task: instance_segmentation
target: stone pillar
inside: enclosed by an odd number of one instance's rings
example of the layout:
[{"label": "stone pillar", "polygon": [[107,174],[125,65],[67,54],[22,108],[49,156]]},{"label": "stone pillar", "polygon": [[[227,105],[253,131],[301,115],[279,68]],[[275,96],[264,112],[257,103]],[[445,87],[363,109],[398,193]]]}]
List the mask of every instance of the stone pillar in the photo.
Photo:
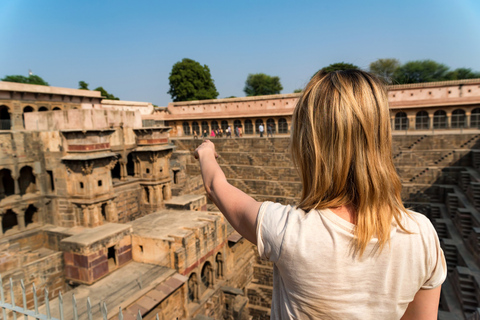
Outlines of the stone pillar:
[{"label": "stone pillar", "polygon": [[101,224],[101,217],[99,217],[99,213],[101,216],[101,214],[98,209],[98,206],[94,205],[90,205],[89,207],[90,215],[90,225],[91,227],[95,227]]},{"label": "stone pillar", "polygon": [[155,186],[154,187],[155,197],[157,201],[157,205],[158,204],[164,203],[163,202],[162,187],[159,185]]},{"label": "stone pillar", "polygon": [[25,214],[23,209],[20,214],[19,212],[17,215],[17,221],[19,228],[19,230],[25,230],[26,226],[25,225]]},{"label": "stone pillar", "polygon": [[20,190],[19,183],[18,178],[19,180],[19,175],[16,175],[18,174],[12,172],[12,178],[14,181],[14,189],[15,187],[14,191],[15,195],[20,195]]},{"label": "stone pillar", "polygon": [[408,123],[408,130],[415,130],[416,128],[416,119],[415,115],[407,115]]},{"label": "stone pillar", "polygon": [[156,198],[154,193],[154,189],[153,186],[148,186],[149,196],[149,203],[152,204],[156,204]]},{"label": "stone pillar", "polygon": [[471,124],[471,112],[469,111],[467,111],[465,117],[466,115],[466,128],[470,128]]},{"label": "stone pillar", "polygon": [[88,227],[90,223],[90,212],[87,206],[86,205],[82,205],[81,207],[83,219],[83,226]]},{"label": "stone pillar", "polygon": [[127,175],[127,171],[126,162],[122,161],[119,162],[120,166],[120,172],[121,178],[119,178],[123,181],[126,180]]},{"label": "stone pillar", "polygon": [[431,115],[429,115],[429,129],[432,130],[433,128],[433,114]]},{"label": "stone pillar", "polygon": [[451,121],[452,113],[450,112],[448,113],[447,114],[447,128],[450,129],[451,127]]},{"label": "stone pillar", "polygon": [[109,199],[106,209],[107,221],[117,223],[118,221],[118,215],[114,201],[110,200]]},{"label": "stone pillar", "polygon": [[163,190],[163,199],[166,200],[170,200],[172,197],[172,195],[170,183],[168,183],[164,185]]}]

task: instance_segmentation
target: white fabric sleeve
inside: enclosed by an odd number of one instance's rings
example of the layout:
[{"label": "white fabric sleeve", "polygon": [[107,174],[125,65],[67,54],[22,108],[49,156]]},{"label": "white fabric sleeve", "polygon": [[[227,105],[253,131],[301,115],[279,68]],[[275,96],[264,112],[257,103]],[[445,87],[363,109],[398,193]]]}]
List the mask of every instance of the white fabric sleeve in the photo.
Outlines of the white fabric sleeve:
[{"label": "white fabric sleeve", "polygon": [[431,223],[429,223],[429,231],[430,231],[428,244],[428,257],[429,275],[430,275],[428,279],[420,289],[432,289],[437,287],[442,284],[445,280],[447,275],[447,269],[446,262],[443,251],[440,245],[439,239],[435,229]]},{"label": "white fabric sleeve", "polygon": [[273,262],[278,261],[281,253],[281,249],[286,229],[288,214],[292,207],[290,206],[285,206],[278,203],[268,202],[264,202],[261,206],[257,218],[256,234],[257,236],[257,249],[259,254],[262,259],[267,259]]}]

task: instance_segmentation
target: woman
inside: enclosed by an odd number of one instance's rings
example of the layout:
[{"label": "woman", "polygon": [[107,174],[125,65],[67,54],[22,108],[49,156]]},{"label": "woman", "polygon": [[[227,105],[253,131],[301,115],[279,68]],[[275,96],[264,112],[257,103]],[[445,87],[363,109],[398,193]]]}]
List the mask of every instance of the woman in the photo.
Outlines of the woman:
[{"label": "woman", "polygon": [[247,239],[257,245],[260,256],[274,262],[274,280],[271,318],[277,319],[436,319],[441,286],[446,276],[446,264],[435,229],[425,216],[405,209],[400,198],[401,184],[393,164],[391,146],[390,119],[386,90],[380,81],[368,73],[356,70],[320,72],[313,77],[303,92],[294,111],[291,150],[294,163],[299,171],[302,182],[302,192],[299,204],[294,207],[268,202],[260,203],[229,184],[217,163],[214,145],[207,140],[194,153],[199,160],[206,191],[234,228]]}]

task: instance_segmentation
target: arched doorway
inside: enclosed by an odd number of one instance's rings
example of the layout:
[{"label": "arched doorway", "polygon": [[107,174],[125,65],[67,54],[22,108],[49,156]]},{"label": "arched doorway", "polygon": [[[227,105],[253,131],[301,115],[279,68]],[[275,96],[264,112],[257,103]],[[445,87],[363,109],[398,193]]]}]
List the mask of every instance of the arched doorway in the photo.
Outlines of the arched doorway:
[{"label": "arched doorway", "polygon": [[269,130],[273,130],[271,131],[274,135],[276,132],[276,124],[274,119],[270,118],[271,119],[268,119],[266,124],[267,126],[266,131],[268,136]]},{"label": "arched doorway", "polygon": [[278,129],[279,133],[288,133],[288,126],[287,122],[285,118],[280,118],[278,121]]},{"label": "arched doorway", "polygon": [[452,112],[451,125],[452,128],[464,128],[466,124],[466,115],[464,110],[461,109],[457,109]]},{"label": "arched doorway", "polygon": [[36,184],[36,179],[33,173],[33,169],[29,166],[24,166],[20,171],[19,184],[20,190],[20,194],[23,195],[29,193],[33,193],[37,191]]},{"label": "arched doorway", "polygon": [[22,119],[24,128],[25,128],[25,119],[24,114],[27,113],[32,112],[34,111],[33,107],[29,106],[25,106],[27,107],[24,107],[22,115]]},{"label": "arched doorway", "polygon": [[422,110],[423,111],[419,111],[416,115],[415,126],[416,130],[429,129],[429,116],[427,112]]},{"label": "arched doorway", "polygon": [[43,106],[38,109],[39,112],[43,112],[48,111],[48,108]]},{"label": "arched doorway", "polygon": [[219,127],[218,124],[219,123],[215,120],[214,120],[212,121],[211,122],[211,126],[212,130],[216,131]]},{"label": "arched doorway", "polygon": [[208,122],[204,121],[202,121],[202,136],[206,131],[207,137],[210,134]]},{"label": "arched doorway", "polygon": [[213,286],[213,269],[211,263],[207,261],[204,265],[201,272],[201,280],[205,287],[208,288],[211,286]]},{"label": "arched doorway", "polygon": [[11,195],[14,195],[15,191],[14,182],[14,180],[11,175],[11,171],[8,169],[4,169],[0,170],[0,199],[2,199]]},{"label": "arched doorway", "polygon": [[408,130],[409,126],[409,121],[405,112],[398,112],[395,116],[395,130]]},{"label": "arched doorway", "polygon": [[437,110],[434,114],[433,119],[433,128],[436,129],[443,129],[447,127],[447,116],[445,111],[441,110]]},{"label": "arched doorway", "polygon": [[201,134],[198,122],[194,121],[193,123],[192,121],[192,130],[194,133],[195,131],[197,135],[201,135]]},{"label": "arched doorway", "polygon": [[33,223],[37,223],[38,221],[38,209],[33,205],[29,205],[26,211],[25,212],[24,218],[25,220],[25,227]]},{"label": "arched doorway", "polygon": [[199,296],[198,283],[197,273],[192,273],[189,278],[188,281],[188,299],[192,302],[197,301]]},{"label": "arched doorway", "polygon": [[228,128],[228,122],[226,120],[222,120],[221,123],[221,127],[224,132],[226,132],[226,131]]},{"label": "arched doorway", "polygon": [[471,127],[480,128],[480,108],[475,108],[477,109],[472,110],[471,114],[471,118],[470,125]]},{"label": "arched doorway", "polygon": [[251,120],[250,119],[246,119],[245,122],[245,134],[253,134],[253,125]]},{"label": "arched doorway", "polygon": [[8,209],[2,218],[2,230],[4,235],[8,230],[16,229],[18,228],[18,224],[17,215],[10,209]]},{"label": "arched doorway", "polygon": [[183,123],[183,130],[185,136],[190,135],[190,126],[188,122],[186,121],[184,122]]},{"label": "arched doorway", "polygon": [[133,155],[131,152],[127,157],[127,166],[126,164],[127,170],[127,175],[132,177],[135,176],[135,164],[133,159]]},{"label": "arched doorway", "polygon": [[1,106],[0,107],[0,130],[10,130],[11,128],[11,120],[10,116],[9,109],[7,106],[3,105]]},{"label": "arched doorway", "polygon": [[54,107],[53,110],[54,111],[60,110],[62,109],[58,107]]},{"label": "arched doorway", "polygon": [[258,118],[255,122],[255,130],[256,134],[259,134],[260,130],[259,132],[259,126],[262,125],[263,125],[263,120],[259,119]]}]

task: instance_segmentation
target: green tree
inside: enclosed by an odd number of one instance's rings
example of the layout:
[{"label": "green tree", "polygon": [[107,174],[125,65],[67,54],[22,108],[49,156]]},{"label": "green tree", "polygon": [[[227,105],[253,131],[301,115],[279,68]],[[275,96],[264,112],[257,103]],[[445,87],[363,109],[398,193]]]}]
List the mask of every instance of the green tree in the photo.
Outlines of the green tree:
[{"label": "green tree", "polygon": [[203,65],[191,59],[185,58],[183,60],[174,64],[169,77],[170,89],[168,92],[171,96],[173,101],[186,101],[212,99],[217,98],[219,94],[216,89],[214,82],[211,76],[209,68],[207,65]]},{"label": "green tree", "polygon": [[30,84],[41,85],[49,86],[49,84],[39,76],[31,74],[27,77],[20,75],[8,75],[4,77],[1,81],[11,82],[22,83]]},{"label": "green tree", "polygon": [[369,71],[372,73],[383,79],[388,83],[392,83],[393,81],[393,77],[395,72],[400,66],[400,64],[398,60],[393,58],[388,58],[384,59],[379,59],[371,63],[370,62]]},{"label": "green tree", "polygon": [[295,88],[294,93],[300,93],[304,90],[302,89],[298,88],[300,89],[296,89]]},{"label": "green tree", "polygon": [[89,90],[88,86],[89,84],[83,81],[79,81],[79,89],[84,90]]},{"label": "green tree", "polygon": [[321,69],[323,71],[328,73],[329,72],[335,71],[350,70],[357,70],[360,68],[357,66],[349,63],[341,62],[339,63],[335,63],[331,64],[328,66]]},{"label": "green tree", "polygon": [[271,76],[261,73],[255,74],[249,74],[246,81],[245,85],[244,90],[247,96],[257,96],[264,95],[279,94],[283,88],[280,82],[280,78],[277,76]]},{"label": "green tree", "polygon": [[451,71],[446,74],[446,78],[449,80],[456,80],[467,79],[480,78],[480,72],[473,72],[472,69],[468,68],[458,68],[452,71]]},{"label": "green tree", "polygon": [[100,87],[95,88],[94,91],[100,91],[102,96],[109,100],[120,100],[119,98],[114,96],[114,95],[107,92],[104,88],[100,86]]},{"label": "green tree", "polygon": [[427,82],[442,81],[447,80],[447,74],[449,69],[446,65],[436,62],[432,60],[419,60],[417,61],[412,61],[408,62],[401,66],[395,71],[394,76],[394,82],[400,84],[416,83]]}]

